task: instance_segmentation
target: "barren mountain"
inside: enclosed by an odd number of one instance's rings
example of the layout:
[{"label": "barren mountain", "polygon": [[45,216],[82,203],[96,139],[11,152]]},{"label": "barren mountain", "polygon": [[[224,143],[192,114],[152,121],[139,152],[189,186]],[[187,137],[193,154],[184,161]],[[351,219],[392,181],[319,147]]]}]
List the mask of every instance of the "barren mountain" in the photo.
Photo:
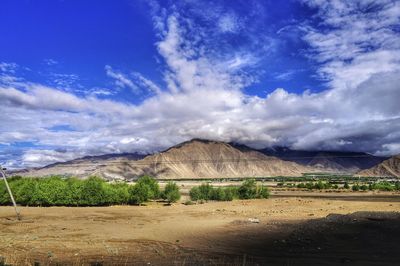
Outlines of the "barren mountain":
[{"label": "barren mountain", "polygon": [[361,152],[351,152],[329,151],[314,151],[294,150],[284,147],[275,147],[273,148],[267,148],[259,151],[266,155],[278,157],[283,160],[295,162],[302,165],[320,169],[321,171],[334,172],[356,173],[361,170],[370,168],[389,158],[374,156],[370,154]]},{"label": "barren mountain", "polygon": [[250,149],[239,149],[227,143],[212,141],[195,139],[175,146],[165,151],[152,155],[147,156],[142,160],[120,164],[114,164],[101,169],[99,173],[106,178],[118,178],[122,176],[129,179],[145,174],[149,174],[159,178],[173,179],[174,178],[211,178],[234,177],[251,177],[274,176],[301,176],[302,173],[314,171],[314,169],[291,162],[281,160],[275,157],[265,155],[257,151]]},{"label": "barren mountain", "polygon": [[358,172],[359,175],[364,176],[381,176],[396,177],[400,178],[400,155],[396,155],[371,168]]},{"label": "barren mountain", "polygon": [[[65,175],[83,177],[94,175],[102,176],[106,179],[133,179],[145,174],[149,174],[159,178],[210,178],[233,177],[284,176],[299,176],[303,173],[317,171],[355,173],[362,169],[370,168],[382,162],[385,158],[363,153],[350,152],[308,151],[297,151],[282,147],[259,150],[255,150],[243,145],[231,143],[194,139],[194,140],[182,143],[159,153],[146,156],[135,154],[123,154],[86,157],[62,163],[57,163],[41,168],[18,173],[22,175],[31,176]],[[373,172],[367,175],[384,175]]]},{"label": "barren mountain", "polygon": [[12,172],[11,174],[15,175],[30,176],[43,176],[60,175],[80,177],[86,177],[100,172],[101,174],[101,169],[109,165],[119,164],[123,164],[126,162],[128,162],[141,159],[145,157],[144,155],[133,153],[126,153],[122,154],[109,154],[97,156],[88,156],[81,158],[75,159],[70,161],[51,164],[41,168],[37,168]]}]

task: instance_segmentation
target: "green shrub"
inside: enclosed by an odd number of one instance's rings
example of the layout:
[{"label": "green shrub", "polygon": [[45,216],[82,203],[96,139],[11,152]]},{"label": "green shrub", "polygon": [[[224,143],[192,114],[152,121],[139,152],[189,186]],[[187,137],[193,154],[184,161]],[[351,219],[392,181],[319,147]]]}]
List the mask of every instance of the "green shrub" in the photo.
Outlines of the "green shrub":
[{"label": "green shrub", "polygon": [[34,198],[37,192],[36,193],[38,181],[35,179],[22,179],[12,182],[10,182],[10,186],[13,192],[16,201],[20,204],[28,206],[29,205],[35,205],[33,201]]},{"label": "green shrub", "polygon": [[141,176],[137,181],[135,185],[130,187],[128,190],[129,194],[129,203],[137,204],[141,205],[144,202],[154,199],[159,198],[160,194],[159,186],[157,181],[153,178],[149,176]]},{"label": "green shrub", "polygon": [[226,188],[219,187],[215,188],[210,185],[211,184],[205,183],[197,187],[193,187],[190,191],[190,196],[191,200],[195,201],[202,200],[207,200],[226,201],[230,201],[238,197],[237,194],[237,188],[235,187],[224,187]]},{"label": "green shrub", "polygon": [[170,203],[177,202],[181,197],[181,195],[179,191],[179,188],[176,183],[172,182],[168,182],[162,194],[162,198]]},{"label": "green shrub", "polygon": [[355,184],[352,186],[352,190],[355,191],[359,191],[360,189],[360,188],[359,184]]},{"label": "green shrub", "polygon": [[68,198],[66,202],[65,203],[66,206],[79,206],[83,205],[82,202],[82,196],[83,182],[85,181],[75,178],[70,178],[66,180],[67,184],[67,192]]},{"label": "green shrub", "polygon": [[103,188],[105,192],[105,202],[109,205],[120,205],[127,204],[129,201],[130,196],[129,191],[129,186],[127,183],[123,182],[117,182],[119,183],[115,183],[109,184],[105,183],[103,184]]},{"label": "green shrub", "polygon": [[237,187],[227,187],[224,189],[225,195],[224,201],[232,201],[234,199],[239,197],[238,195],[238,191]]},{"label": "green shrub", "polygon": [[192,188],[189,193],[192,200],[196,201],[199,200],[210,200],[211,198],[211,192],[213,189],[211,185],[207,183],[204,183],[199,186],[195,187]]},{"label": "green shrub", "polygon": [[399,182],[397,182],[393,184],[389,182],[385,181],[382,182],[378,182],[370,184],[369,183],[368,189],[373,190],[390,191],[397,190],[399,189],[395,186],[400,187]]},{"label": "green shrub", "polygon": [[[21,186],[21,188],[25,188],[17,194],[19,196],[18,201],[24,202],[28,205],[43,206],[58,206],[65,205],[67,198],[67,183],[59,177],[55,176],[47,178],[37,179],[35,183],[31,183],[26,180],[23,181],[28,184],[23,184],[26,186]],[[33,193],[27,197],[25,197],[26,193],[29,189],[30,183],[35,185],[31,188]]]},{"label": "green shrub", "polygon": [[9,205],[11,204],[11,200],[6,188],[5,182],[1,180],[0,183],[0,204],[3,205]]},{"label": "green shrub", "polygon": [[299,183],[297,186],[297,188],[306,188],[310,190],[315,189],[322,189],[339,188],[337,187],[339,186],[335,185],[330,184],[332,183],[319,181],[316,183],[311,182],[303,183]]},{"label": "green shrub", "polygon": [[213,190],[212,186],[208,183],[204,183],[199,186],[200,199],[205,200],[210,200],[211,198],[211,191]]},{"label": "green shrub", "polygon": [[134,204],[138,204],[140,205],[145,202],[149,200],[150,190],[150,188],[144,184],[138,183],[130,187],[129,188],[128,190],[129,194],[129,203]]},{"label": "green shrub", "polygon": [[238,190],[238,194],[240,199],[253,199],[257,197],[257,189],[256,182],[254,179],[251,179],[244,181],[242,185],[240,186]]},{"label": "green shrub", "polygon": [[257,196],[255,197],[260,198],[269,198],[270,194],[268,188],[264,186],[258,186],[257,189]]},{"label": "green shrub", "polygon": [[298,183],[300,184],[297,184],[297,188],[306,188],[306,184],[302,183]]},{"label": "green shrub", "polygon": [[215,188],[208,184],[203,184],[197,187],[193,187],[190,191],[191,200],[196,201],[210,200],[223,201],[230,201],[236,198],[243,199],[265,198],[269,198],[269,192],[267,187],[261,186],[257,186],[255,180],[246,180],[239,188],[235,187],[219,187]]},{"label": "green shrub", "polygon": [[210,192],[210,199],[213,200],[220,201],[224,201],[225,199],[225,193],[224,189],[223,189],[220,187],[216,188],[213,188]]},{"label": "green shrub", "polygon": [[149,190],[148,191],[148,198],[150,199],[154,199],[159,198],[160,194],[160,191],[158,182],[153,178],[149,176],[142,176],[137,180],[137,184],[145,186],[147,186]]},{"label": "green shrub", "polygon": [[189,193],[191,200],[195,201],[200,200],[201,196],[199,187],[195,187],[191,188],[191,189]]},{"label": "green shrub", "polygon": [[81,192],[81,197],[80,199],[81,205],[88,206],[105,205],[106,201],[106,193],[103,185],[104,185],[105,181],[97,177],[89,177],[88,179],[84,180],[82,185]]}]

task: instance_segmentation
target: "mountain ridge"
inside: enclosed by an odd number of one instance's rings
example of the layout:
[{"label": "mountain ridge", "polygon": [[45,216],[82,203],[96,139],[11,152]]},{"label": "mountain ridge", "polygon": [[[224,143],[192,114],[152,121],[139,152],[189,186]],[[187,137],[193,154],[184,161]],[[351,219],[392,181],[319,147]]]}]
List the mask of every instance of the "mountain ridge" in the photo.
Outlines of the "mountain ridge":
[{"label": "mountain ridge", "polygon": [[315,171],[314,169],[291,162],[284,161],[272,156],[267,156],[253,149],[249,148],[245,151],[241,151],[228,143],[201,139],[195,139],[178,144],[158,153],[152,154],[138,160],[131,160],[126,158],[122,158],[105,160],[97,160],[96,163],[91,163],[90,160],[79,159],[27,171],[21,174],[28,176],[45,176],[53,174],[72,175],[80,177],[91,175],[98,175],[108,179],[125,179],[129,180],[145,174],[149,174],[159,178],[179,179],[180,178],[203,178],[272,176],[281,175],[298,176],[305,172]]},{"label": "mountain ridge", "polygon": [[379,157],[367,153],[361,152],[337,151],[319,151],[295,150],[285,147],[276,147],[274,148],[268,148],[262,149],[259,151],[267,155],[275,156],[281,159],[295,162],[303,165],[320,168],[321,170],[354,173],[374,166],[389,158],[387,157]]},{"label": "mountain ridge", "polygon": [[[123,167],[126,175],[133,177],[148,174],[162,178],[211,178],[234,177],[242,177],[249,176],[253,177],[264,176],[275,176],[279,175],[298,176],[305,172],[313,171],[314,169],[291,162],[282,161],[278,158],[265,155],[255,150],[241,151],[228,143],[222,142],[198,139],[194,139],[174,146],[162,152],[147,156],[144,159]],[[116,175],[123,170],[116,167],[109,167],[106,171],[112,175]]]},{"label": "mountain ridge", "polygon": [[143,174],[150,174],[162,178],[207,178],[257,176],[275,176],[279,175],[298,176],[305,172],[326,171],[324,172],[356,173],[361,170],[370,168],[380,163],[387,158],[374,156],[366,153],[356,152],[316,151],[292,150],[286,147],[276,147],[257,150],[243,144],[195,138],[175,145],[155,154],[144,155],[136,153],[108,154],[78,158],[70,161],[51,164],[40,168],[24,170],[17,173],[25,176],[70,175],[85,177],[89,175],[98,175],[108,179],[134,179]]},{"label": "mountain ridge", "polygon": [[389,159],[385,160],[379,164],[368,169],[363,170],[357,173],[358,174],[362,176],[372,176],[391,177],[395,177],[400,178],[400,154],[390,157]]}]

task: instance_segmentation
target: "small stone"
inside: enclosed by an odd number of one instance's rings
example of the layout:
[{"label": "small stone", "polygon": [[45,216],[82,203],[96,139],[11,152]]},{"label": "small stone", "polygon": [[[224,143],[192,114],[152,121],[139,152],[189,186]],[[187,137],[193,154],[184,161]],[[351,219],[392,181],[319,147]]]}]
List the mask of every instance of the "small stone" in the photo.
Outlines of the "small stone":
[{"label": "small stone", "polygon": [[252,223],[259,223],[260,222],[258,218],[249,218],[248,221]]}]

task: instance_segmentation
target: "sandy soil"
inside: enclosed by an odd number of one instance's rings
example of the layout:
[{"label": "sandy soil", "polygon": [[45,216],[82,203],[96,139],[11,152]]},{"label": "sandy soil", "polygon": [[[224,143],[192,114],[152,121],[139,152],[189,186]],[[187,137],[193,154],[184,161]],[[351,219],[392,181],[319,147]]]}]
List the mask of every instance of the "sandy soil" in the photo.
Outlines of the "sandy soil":
[{"label": "sandy soil", "polygon": [[[0,207],[0,254],[6,262],[15,265],[33,265],[36,261],[43,265],[142,265],[300,265],[333,265],[345,263],[352,265],[396,265],[400,258],[398,250],[398,240],[400,236],[400,203],[398,194],[380,193],[384,200],[365,194],[359,199],[353,193],[351,198],[331,198],[311,197],[296,197],[293,193],[287,196],[281,194],[270,199],[226,202],[211,202],[195,205],[174,204],[173,206],[165,206],[161,203],[151,203],[146,206],[124,206],[81,208],[53,207],[47,208],[21,208],[22,221],[16,221],[12,207]],[[349,214],[360,211],[365,212],[345,216],[329,214]],[[258,219],[259,223],[249,222],[250,218]]]}]

